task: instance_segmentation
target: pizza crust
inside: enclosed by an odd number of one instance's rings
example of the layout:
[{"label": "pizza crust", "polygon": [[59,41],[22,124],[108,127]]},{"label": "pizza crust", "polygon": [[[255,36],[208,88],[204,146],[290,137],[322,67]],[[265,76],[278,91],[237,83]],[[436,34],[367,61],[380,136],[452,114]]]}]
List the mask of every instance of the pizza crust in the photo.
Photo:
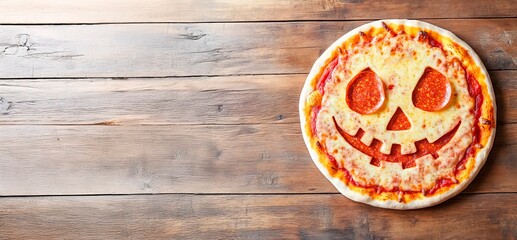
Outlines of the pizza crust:
[{"label": "pizza crust", "polygon": [[[465,189],[475,177],[485,163],[495,137],[495,130],[496,112],[495,97],[489,76],[485,67],[476,53],[464,42],[452,33],[436,26],[424,22],[413,20],[408,20],[394,19],[392,20],[382,20],[369,23],[361,26],[351,31],[344,35],[335,42],[317,59],[310,72],[301,93],[299,107],[301,125],[304,141],[308,148],[311,157],[318,168],[333,185],[344,195],[352,200],[383,208],[398,209],[417,209],[432,206],[440,203],[456,195]],[[401,202],[393,200],[383,200],[375,199],[366,194],[362,194],[353,190],[340,179],[332,176],[320,160],[320,156],[311,141],[307,128],[307,124],[306,107],[309,94],[315,90],[312,86],[313,79],[317,77],[326,66],[338,47],[361,32],[367,32],[372,28],[383,28],[383,23],[416,27],[425,31],[432,31],[450,39],[457,44],[466,49],[471,58],[481,71],[484,76],[484,81],[486,89],[485,98],[490,97],[492,105],[492,117],[491,115],[492,126],[483,148],[478,151],[475,156],[473,167],[469,172],[469,176],[458,184],[444,192],[439,193],[432,196],[412,200],[408,202]]]}]

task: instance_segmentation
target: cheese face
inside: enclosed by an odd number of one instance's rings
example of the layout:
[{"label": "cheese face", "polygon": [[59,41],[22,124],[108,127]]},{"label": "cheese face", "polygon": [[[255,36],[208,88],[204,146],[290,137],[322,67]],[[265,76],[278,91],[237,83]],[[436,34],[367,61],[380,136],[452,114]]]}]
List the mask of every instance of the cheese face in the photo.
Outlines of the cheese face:
[{"label": "cheese face", "polygon": [[[473,134],[471,130],[475,121],[472,111],[474,107],[474,101],[469,94],[465,71],[456,57],[448,54],[442,48],[431,46],[429,42],[420,40],[419,36],[411,36],[407,34],[398,34],[394,36],[385,34],[344,47],[343,55],[338,56],[339,62],[325,86],[321,102],[321,108],[316,120],[317,137],[328,153],[334,157],[339,167],[347,169],[354,181],[363,186],[379,186],[389,191],[396,189],[404,191],[427,191],[435,187],[439,179],[455,179],[455,170],[472,141]],[[403,168],[402,163],[394,161],[380,161],[378,166],[371,164],[372,156],[362,152],[346,140],[338,130],[338,127],[351,136],[356,135],[360,129],[364,132],[360,140],[365,146],[369,146],[375,138],[382,143],[378,151],[385,155],[389,155],[394,144],[400,145],[400,154],[412,154],[418,151],[414,143],[424,140],[432,143],[457,128],[450,140],[433,154],[426,154],[414,160],[414,167]],[[367,69],[373,71],[382,82],[385,92],[382,106],[375,112],[368,114],[362,114],[355,111],[347,102],[348,87],[357,75]],[[444,107],[438,111],[425,111],[414,106],[413,93],[419,81],[426,69],[432,69],[444,75],[450,87],[450,97]],[[390,121],[399,107],[409,121],[411,127],[405,130],[393,131],[387,130]]]},{"label": "cheese face", "polygon": [[464,42],[448,31],[422,21],[393,19],[376,21],[359,27],[344,35],[330,46],[316,61],[308,76],[301,93],[299,105],[301,126],[304,140],[314,163],[327,179],[344,195],[352,200],[384,208],[401,209],[413,209],[433,206],[454,196],[466,188],[485,163],[495,137],[496,110],[494,93],[488,73],[476,53]]}]

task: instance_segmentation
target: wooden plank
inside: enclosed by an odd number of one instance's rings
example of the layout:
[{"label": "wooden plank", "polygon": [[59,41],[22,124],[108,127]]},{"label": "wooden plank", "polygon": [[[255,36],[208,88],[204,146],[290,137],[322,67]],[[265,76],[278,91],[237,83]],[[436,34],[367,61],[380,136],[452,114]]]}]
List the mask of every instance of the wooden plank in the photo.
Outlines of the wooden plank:
[{"label": "wooden plank", "polygon": [[204,1],[202,5],[190,0],[178,0],[174,1],[160,0],[147,0],[144,4],[136,0],[115,0],[107,1],[95,0],[71,3],[65,0],[49,0],[45,1],[23,0],[9,0],[0,2],[1,13],[0,18],[0,23],[102,23],[125,22],[217,22],[240,21],[278,21],[301,20],[349,20],[395,18],[462,18],[493,17],[516,17],[517,5],[515,1],[496,0],[492,1],[471,1],[467,0],[449,1],[422,1],[416,0],[402,1],[390,0],[380,3],[373,0],[358,1],[350,0],[327,1],[323,0],[295,1],[284,0],[280,1],[271,0],[255,1],[219,0]]},{"label": "wooden plank", "polygon": [[[87,194],[110,193],[118,194],[139,193],[216,192],[214,193],[332,191],[331,187],[310,161],[299,132],[299,124],[273,126],[265,125],[199,126],[97,126],[0,126],[4,145],[0,152],[0,195],[77,194]],[[308,177],[312,179],[310,184],[306,181]]]},{"label": "wooden plank", "polygon": [[492,80],[497,102],[498,112],[497,110],[498,123],[517,123],[517,71],[497,71],[493,72],[489,72]]},{"label": "wooden plank", "polygon": [[[119,194],[146,193],[308,193],[337,192],[312,163],[302,139],[299,124],[236,125],[224,125],[120,126],[26,126],[20,125],[0,126],[3,147],[0,151],[0,195]],[[513,157],[517,154],[514,141],[517,123],[500,127],[498,138],[508,139],[494,148],[488,161],[468,192],[517,192],[517,181],[512,181],[517,169]]]},{"label": "wooden plank", "polygon": [[236,76],[220,77],[172,78],[115,80],[111,79],[72,79],[4,80],[0,82],[0,124],[97,124],[108,123],[116,125],[156,124],[235,124],[299,122],[297,103],[306,74],[298,75]]},{"label": "wooden plank", "polygon": [[120,239],[215,239],[392,239],[512,239],[517,237],[517,194],[498,194],[462,195],[435,207],[412,211],[396,211],[377,208],[353,202],[340,195],[319,194],[313,195],[208,196],[172,195],[74,197],[0,198],[0,236],[9,239]]},{"label": "wooden plank", "polygon": [[[311,22],[253,23],[185,24],[146,24],[100,25],[0,26],[0,64],[2,68],[0,78],[41,78],[64,77],[134,77],[143,76],[150,77],[173,76],[253,74],[286,73],[307,73],[315,60],[331,43],[350,30],[364,23],[362,20],[351,22]],[[436,20],[430,22],[455,32],[478,52],[488,68],[493,70],[508,69],[517,69],[517,48],[515,44],[517,36],[517,18],[505,19]]]},{"label": "wooden plank", "polygon": [[[99,124],[128,125],[151,124],[245,124],[268,123],[299,123],[298,107],[299,95],[306,77],[305,73],[295,75],[275,75],[173,78],[145,79],[48,79],[26,80],[4,80],[0,82],[0,124]],[[517,123],[517,71],[492,71],[491,75],[497,99],[499,124]]]}]

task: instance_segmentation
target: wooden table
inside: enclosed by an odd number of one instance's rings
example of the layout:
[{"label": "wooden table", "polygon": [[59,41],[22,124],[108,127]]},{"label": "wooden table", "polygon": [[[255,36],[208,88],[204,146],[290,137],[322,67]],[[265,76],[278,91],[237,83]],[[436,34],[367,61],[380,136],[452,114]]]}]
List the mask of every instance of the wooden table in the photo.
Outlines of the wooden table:
[{"label": "wooden table", "polygon": [[[359,1],[355,0],[261,1],[225,0],[198,2],[186,0],[148,0],[84,1],[73,3],[62,0],[31,1],[27,0],[0,1],[0,127],[2,146],[0,153],[0,239],[234,239],[376,239],[380,238],[401,239],[517,239],[517,104],[517,0],[476,1]],[[476,50],[489,70],[497,96],[498,122],[496,143],[485,166],[470,187],[458,196],[436,207],[412,211],[385,210],[353,202],[338,193],[312,163],[301,137],[297,107],[300,90],[312,63],[333,41],[350,30],[369,21],[384,18],[404,18],[421,19],[454,32]]]}]

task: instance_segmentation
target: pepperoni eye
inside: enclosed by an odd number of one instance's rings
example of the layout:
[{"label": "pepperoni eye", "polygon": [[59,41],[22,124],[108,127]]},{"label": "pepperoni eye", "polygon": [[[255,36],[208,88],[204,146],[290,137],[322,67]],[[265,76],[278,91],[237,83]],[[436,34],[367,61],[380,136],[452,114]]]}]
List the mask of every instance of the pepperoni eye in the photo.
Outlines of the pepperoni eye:
[{"label": "pepperoni eye", "polygon": [[368,68],[359,73],[353,80],[351,80],[347,87],[346,101],[349,107],[354,111],[361,114],[370,114],[375,112],[383,105],[385,98],[385,94],[383,82],[381,80],[372,70]]},{"label": "pepperoni eye", "polygon": [[412,99],[414,106],[425,111],[431,112],[435,112],[440,110],[445,107],[448,103],[450,99],[451,95],[451,86],[448,80],[443,74],[436,70],[431,68],[427,68],[424,72],[412,93]]}]

